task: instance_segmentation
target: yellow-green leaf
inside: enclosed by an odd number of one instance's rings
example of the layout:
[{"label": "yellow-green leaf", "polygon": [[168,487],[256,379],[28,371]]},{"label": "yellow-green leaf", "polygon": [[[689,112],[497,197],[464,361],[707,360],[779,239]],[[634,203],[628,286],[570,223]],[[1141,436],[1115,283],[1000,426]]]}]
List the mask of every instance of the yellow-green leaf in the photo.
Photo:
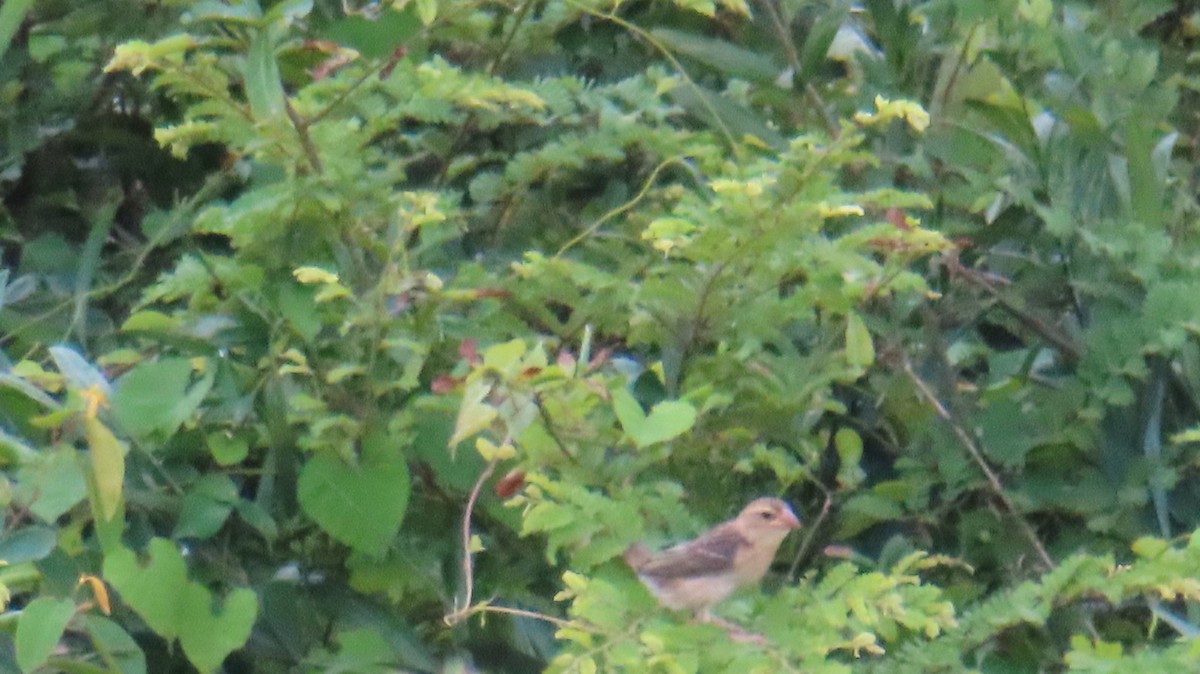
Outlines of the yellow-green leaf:
[{"label": "yellow-green leaf", "polygon": [[124,458],[125,450],[121,443],[103,423],[94,418],[85,418],[85,433],[89,447],[92,467],[97,490],[96,498],[100,511],[99,515],[105,520],[111,520],[117,512],[121,500],[125,466]]},{"label": "yellow-green leaf", "polygon": [[846,346],[846,356],[849,363],[855,367],[866,368],[873,364],[875,355],[871,335],[862,318],[855,312],[851,312],[847,317],[847,323],[845,332]]}]

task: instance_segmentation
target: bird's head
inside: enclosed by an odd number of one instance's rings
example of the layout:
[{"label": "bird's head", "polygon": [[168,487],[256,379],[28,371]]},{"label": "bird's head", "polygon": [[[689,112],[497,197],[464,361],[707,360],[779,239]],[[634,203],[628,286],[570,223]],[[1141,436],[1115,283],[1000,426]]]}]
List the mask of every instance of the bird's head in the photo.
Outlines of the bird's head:
[{"label": "bird's head", "polygon": [[776,498],[759,498],[748,504],[739,514],[736,519],[741,529],[752,536],[781,541],[788,532],[801,526],[801,522],[786,502]]}]

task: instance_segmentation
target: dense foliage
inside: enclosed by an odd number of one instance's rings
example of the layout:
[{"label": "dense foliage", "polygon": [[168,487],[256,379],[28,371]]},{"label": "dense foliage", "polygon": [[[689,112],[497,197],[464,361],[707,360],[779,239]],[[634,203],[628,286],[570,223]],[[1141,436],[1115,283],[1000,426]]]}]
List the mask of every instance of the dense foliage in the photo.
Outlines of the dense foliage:
[{"label": "dense foliage", "polygon": [[[9,0],[0,5],[0,234],[0,496],[8,511],[0,541],[0,669],[27,672],[901,672],[1188,671],[1200,650],[1200,248],[1197,6],[1188,1],[638,0],[284,2]],[[804,516],[806,528],[786,541],[762,590],[740,593],[717,611],[766,640],[741,640],[658,607],[619,557],[629,543],[680,541],[763,495],[782,495]]]}]

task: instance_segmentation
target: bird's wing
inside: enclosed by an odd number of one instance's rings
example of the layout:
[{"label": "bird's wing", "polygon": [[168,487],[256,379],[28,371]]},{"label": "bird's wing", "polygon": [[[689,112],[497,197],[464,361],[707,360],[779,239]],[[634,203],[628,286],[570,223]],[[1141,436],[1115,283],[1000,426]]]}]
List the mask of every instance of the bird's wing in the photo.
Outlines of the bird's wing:
[{"label": "bird's wing", "polygon": [[637,574],[661,580],[715,575],[730,571],[733,567],[738,550],[750,544],[734,527],[720,526],[692,541],[675,546],[655,555],[637,568]]}]

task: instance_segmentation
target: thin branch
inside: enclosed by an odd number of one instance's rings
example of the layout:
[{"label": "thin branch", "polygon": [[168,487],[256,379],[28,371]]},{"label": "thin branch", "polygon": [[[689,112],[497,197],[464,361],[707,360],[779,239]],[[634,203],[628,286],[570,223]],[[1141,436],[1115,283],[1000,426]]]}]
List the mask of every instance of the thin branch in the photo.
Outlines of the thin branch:
[{"label": "thin branch", "polygon": [[668,166],[675,164],[682,164],[686,166],[682,157],[671,157],[658,164],[644,182],[640,191],[630,200],[607,212],[583,231],[568,241],[555,253],[554,258],[559,258],[570,249],[599,229],[604,223],[636,206],[649,192],[654,186],[658,175]]},{"label": "thin branch", "polygon": [[[811,547],[821,526],[830,513],[832,504],[832,496],[826,491],[823,505],[820,512],[807,527],[808,532],[792,561],[788,573],[788,583],[795,583],[798,578],[799,565],[808,555]],[[825,488],[818,484],[823,491]]]},{"label": "thin branch", "polygon": [[585,625],[542,613],[523,609],[492,605],[488,600],[473,606],[474,577],[473,558],[471,551],[471,524],[474,510],[483,485],[492,475],[498,463],[498,459],[492,459],[480,474],[472,488],[464,512],[461,528],[463,550],[462,567],[465,598],[461,605],[456,601],[454,610],[443,617],[443,621],[450,627],[462,622],[474,615],[491,613],[536,619],[564,628],[568,627],[590,632],[596,631]]},{"label": "thin branch", "polygon": [[319,175],[323,173],[323,169],[318,152],[308,132],[309,124],[300,117],[289,99],[285,97],[284,102],[285,110],[297,133],[309,164],[313,171]]},{"label": "thin branch", "polygon": [[957,422],[924,381],[914,371],[909,361],[906,357],[903,362],[903,369],[921,395],[933,408],[938,416],[946,423],[980,469],[984,475],[992,493],[999,501],[1009,516],[1014,519],[1047,570],[1055,569],[1055,563],[1031,526],[1020,513],[1006,491],[999,477],[988,463],[972,436],[961,424]]},{"label": "thin branch", "polygon": [[308,122],[310,126],[318,123],[322,120],[349,98],[352,93],[394,61],[390,59],[387,63],[371,65],[353,82],[341,92],[327,105],[309,118]]},{"label": "thin branch", "polygon": [[559,450],[567,459],[573,463],[577,463],[577,459],[562,440],[559,435],[548,412],[544,406],[542,398],[540,394],[535,393],[533,396],[533,401],[545,428],[548,434]]},{"label": "thin branch", "polygon": [[987,293],[998,305],[1025,326],[1058,349],[1070,363],[1078,362],[1082,355],[1080,347],[1037,317],[1017,305],[1003,294],[984,273],[965,267],[954,257],[949,257],[947,267],[953,275],[964,280]]},{"label": "thin branch", "polygon": [[528,15],[531,8],[534,4],[533,0],[526,0],[526,2],[522,3],[517,12],[511,29],[505,37],[500,49],[494,58],[487,71],[489,75],[495,76],[514,41],[518,31]]},{"label": "thin branch", "polygon": [[466,619],[473,615],[485,613],[493,613],[534,619],[543,621],[557,626],[561,628],[568,628],[596,633],[594,630],[580,623],[529,610],[494,605],[484,602],[476,606],[470,607],[463,612],[462,619]]},{"label": "thin branch", "polygon": [[741,156],[742,150],[731,131],[704,92],[688,73],[682,64],[666,46],[649,32],[617,15],[614,11],[602,12],[573,0],[568,0],[569,5],[584,13],[599,19],[609,21],[646,41],[668,61],[678,74],[695,93],[701,104],[712,117],[715,124],[736,158]]},{"label": "thin branch", "polygon": [[[782,19],[773,0],[762,0],[761,4],[770,19],[773,30],[784,51],[787,61],[793,72],[793,78],[799,77],[802,69],[797,50],[785,24]],[[836,121],[831,114],[823,98],[810,81],[805,81],[803,85],[805,94],[810,100],[811,105],[816,108],[831,137],[836,138],[841,134]]]},{"label": "thin branch", "polygon": [[498,463],[498,459],[492,459],[480,474],[470,493],[465,509],[461,526],[463,553],[462,565],[465,596],[463,603],[460,607],[456,599],[454,611],[444,616],[443,620],[448,625],[453,625],[467,618],[472,612],[473,587],[474,583],[473,558],[471,551],[471,525],[474,509],[482,487],[486,480],[490,478]]}]

